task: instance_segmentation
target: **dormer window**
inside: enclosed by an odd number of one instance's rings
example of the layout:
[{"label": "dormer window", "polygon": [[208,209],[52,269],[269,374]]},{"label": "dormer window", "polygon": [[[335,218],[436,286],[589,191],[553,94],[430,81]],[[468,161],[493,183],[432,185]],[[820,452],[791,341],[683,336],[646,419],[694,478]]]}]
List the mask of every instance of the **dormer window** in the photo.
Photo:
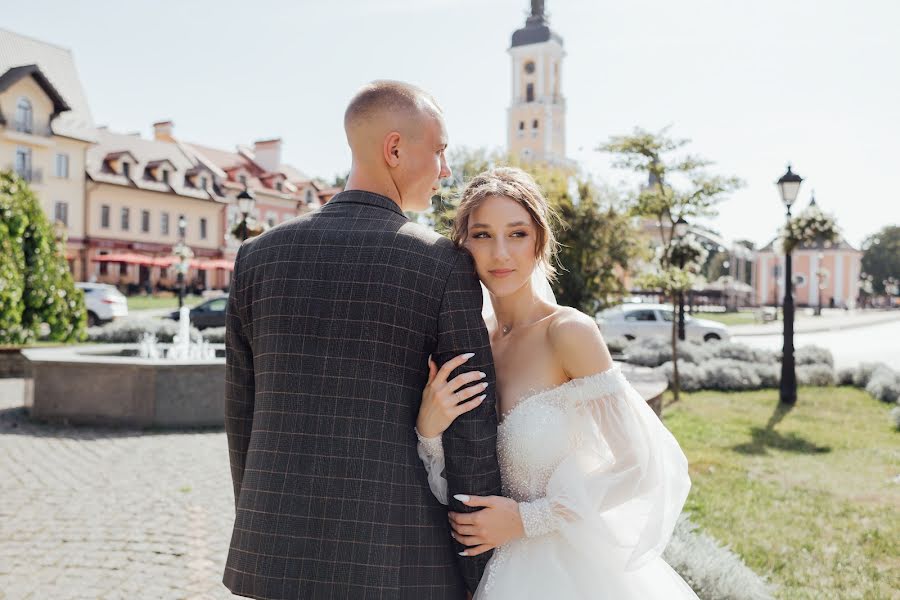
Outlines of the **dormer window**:
[{"label": "dormer window", "polygon": [[200,178],[200,189],[206,190],[208,186],[208,177],[204,176]]},{"label": "dormer window", "polygon": [[126,162],[122,162],[122,173],[126,178],[130,178],[130,163]]},{"label": "dormer window", "polygon": [[15,127],[16,131],[29,134],[33,132],[33,111],[31,102],[26,98],[23,97],[18,100],[16,107],[16,112]]},{"label": "dormer window", "polygon": [[162,179],[163,183],[168,184],[169,182],[169,171],[163,168],[162,173]]},{"label": "dormer window", "polygon": [[246,187],[247,185],[247,180],[246,175],[242,174],[238,176],[238,180],[240,184]]},{"label": "dormer window", "polygon": [[305,195],[305,200],[307,205],[309,205],[313,204],[313,194],[312,190],[307,189]]},{"label": "dormer window", "polygon": [[275,182],[275,186],[276,190],[281,191],[283,191],[283,185],[282,181],[279,180]]}]

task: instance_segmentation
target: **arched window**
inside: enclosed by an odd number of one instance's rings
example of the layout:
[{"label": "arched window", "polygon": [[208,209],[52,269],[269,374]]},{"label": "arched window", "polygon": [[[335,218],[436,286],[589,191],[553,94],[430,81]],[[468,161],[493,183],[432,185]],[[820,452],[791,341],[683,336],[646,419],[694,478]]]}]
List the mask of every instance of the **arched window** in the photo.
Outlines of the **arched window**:
[{"label": "arched window", "polygon": [[525,129],[525,125],[524,121],[521,121],[520,120],[518,129],[521,131]]},{"label": "arched window", "polygon": [[19,99],[16,108],[16,118],[15,129],[20,132],[28,133],[32,133],[33,129],[33,112],[31,102],[25,97]]},{"label": "arched window", "polygon": [[529,74],[533,74],[535,70],[535,64],[533,61],[529,61],[525,63],[524,67],[525,73]]},{"label": "arched window", "polygon": [[526,102],[533,102],[534,100],[534,84],[532,83],[528,83],[526,87]]},{"label": "arched window", "polygon": [[532,128],[535,129],[536,129],[539,127],[539,123],[538,119],[534,119],[532,124]]}]

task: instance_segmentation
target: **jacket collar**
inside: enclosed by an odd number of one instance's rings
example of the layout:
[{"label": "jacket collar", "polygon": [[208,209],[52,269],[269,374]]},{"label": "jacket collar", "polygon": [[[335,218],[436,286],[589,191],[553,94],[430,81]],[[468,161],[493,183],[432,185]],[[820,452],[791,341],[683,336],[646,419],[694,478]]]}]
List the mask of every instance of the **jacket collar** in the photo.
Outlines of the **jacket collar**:
[{"label": "jacket collar", "polygon": [[334,196],[325,206],[337,203],[351,203],[368,205],[392,211],[406,218],[406,216],[398,204],[391,199],[385,196],[371,192],[362,190],[351,190],[349,191],[343,191]]}]

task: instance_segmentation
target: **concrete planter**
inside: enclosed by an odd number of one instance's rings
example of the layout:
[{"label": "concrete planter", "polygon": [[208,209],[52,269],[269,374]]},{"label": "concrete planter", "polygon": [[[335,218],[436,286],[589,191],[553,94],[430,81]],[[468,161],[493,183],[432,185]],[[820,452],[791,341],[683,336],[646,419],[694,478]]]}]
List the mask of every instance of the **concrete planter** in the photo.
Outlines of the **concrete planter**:
[{"label": "concrete planter", "polygon": [[137,357],[137,344],[105,344],[72,348],[37,348],[21,350],[27,361],[32,383],[25,386],[25,405],[34,419],[81,424],[141,427],[187,427],[224,425],[225,360],[223,346],[215,345],[217,358],[211,361],[178,361],[142,359]]}]

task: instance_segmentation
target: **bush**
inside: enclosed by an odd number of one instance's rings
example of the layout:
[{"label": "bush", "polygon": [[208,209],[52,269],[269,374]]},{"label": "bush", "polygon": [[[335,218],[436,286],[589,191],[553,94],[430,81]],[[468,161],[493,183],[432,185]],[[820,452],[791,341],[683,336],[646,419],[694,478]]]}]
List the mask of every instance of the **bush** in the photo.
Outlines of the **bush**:
[{"label": "bush", "polygon": [[27,344],[39,337],[42,329],[46,329],[46,339],[61,342],[75,342],[84,339],[86,323],[83,293],[76,289],[64,255],[65,243],[57,240],[57,236],[40,203],[25,181],[12,172],[0,172],[0,307],[0,344]]},{"label": "bush", "polygon": [[772,600],[774,587],[746,566],[740,557],[705,533],[697,532],[697,527],[683,513],[677,522],[673,536],[662,557],[690,586],[702,600]]},{"label": "bush", "polygon": [[866,392],[882,402],[895,403],[900,397],[900,374],[885,365],[881,365],[873,371],[865,388]]},{"label": "bush", "polygon": [[732,359],[745,362],[766,363],[776,363],[776,354],[770,351],[759,349],[754,349],[749,346],[735,342],[722,342],[717,344],[711,344],[711,350],[714,357]]},{"label": "bush", "polygon": [[832,353],[827,349],[813,345],[809,345],[798,348],[795,352],[795,365],[827,365],[832,368],[834,364]]},{"label": "bush", "polygon": [[855,369],[847,367],[845,367],[838,370],[837,379],[838,385],[853,385]]},{"label": "bush", "polygon": [[225,327],[219,327],[217,328],[209,328],[202,331],[201,334],[205,340],[211,343],[225,343]]},{"label": "bush", "polygon": [[[679,360],[678,364],[680,380],[680,390],[688,392],[697,391],[703,389],[706,379],[706,375],[703,368],[695,364],[687,362],[683,360]],[[666,377],[670,386],[674,385],[673,365],[673,361],[668,361],[658,368]]]},{"label": "bush", "polygon": [[[145,332],[149,332],[156,336],[157,341],[163,343],[172,343],[174,336],[178,331],[179,322],[168,319],[130,319],[126,320],[114,321],[101,327],[93,327],[88,329],[88,340],[97,343],[139,343]],[[201,335],[197,328],[191,327],[191,339],[198,339]]]},{"label": "bush", "polygon": [[858,365],[852,377],[852,386],[860,388],[866,388],[873,373],[880,368],[889,368],[885,363],[877,362],[863,362]]},{"label": "bush", "polygon": [[834,386],[836,381],[833,368],[827,364],[801,364],[796,367],[796,377],[799,385],[814,386]]},{"label": "bush", "polygon": [[900,431],[900,406],[896,406],[891,410],[890,415],[891,419],[895,427]]}]

